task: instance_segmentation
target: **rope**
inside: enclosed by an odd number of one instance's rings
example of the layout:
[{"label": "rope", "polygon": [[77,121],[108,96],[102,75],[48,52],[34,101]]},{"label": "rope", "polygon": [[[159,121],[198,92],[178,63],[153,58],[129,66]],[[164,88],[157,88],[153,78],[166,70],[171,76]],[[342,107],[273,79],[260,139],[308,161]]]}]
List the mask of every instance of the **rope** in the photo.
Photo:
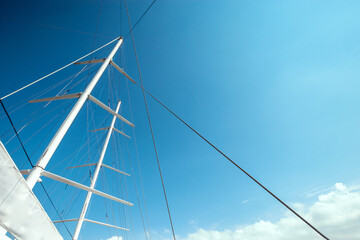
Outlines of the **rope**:
[{"label": "rope", "polygon": [[134,51],[136,59],[137,65],[138,70],[141,83],[144,100],[148,119],[150,129],[155,153],[157,161],[158,168],[161,180],[164,196],[166,202],[167,210],[171,227],[172,231],[173,239],[176,240],[175,232],[174,229],[171,216],[169,205],[168,201],[164,182],[160,165],[160,163],[157,150],[153,131],[151,122],[150,115],[147,103],[146,96],[143,86],[143,82],[138,58],[136,50],[135,42],[134,37],[132,30],[130,18],[126,0],[124,0],[125,5],[131,34]]},{"label": "rope", "polygon": [[23,87],[1,98],[0,99],[1,100],[3,100],[8,97],[30,86],[60,71],[77,62],[90,55],[107,46],[117,40],[119,40],[119,37],[118,37],[113,40],[102,46],[87,54],[82,57],[77,59],[70,63],[48,74]]},{"label": "rope", "polygon": [[[34,167],[34,166],[31,161],[29,156],[22,142],[14,125],[12,120],[9,115],[4,105],[2,100],[0,98],[0,102],[9,120],[18,139],[25,154],[32,168]],[[51,203],[51,204],[55,210],[61,221],[62,219],[59,213],[50,196],[46,190],[42,182],[40,183],[43,189]],[[67,227],[65,223],[63,223],[67,231],[72,238],[72,235]]]},{"label": "rope", "polygon": [[15,133],[21,145],[22,149],[23,149],[26,156],[32,168],[34,167],[34,166],[30,159],[29,155],[28,155],[22,142],[14,125],[12,120],[9,115],[4,105],[2,100],[0,98],[0,102],[8,118]]}]

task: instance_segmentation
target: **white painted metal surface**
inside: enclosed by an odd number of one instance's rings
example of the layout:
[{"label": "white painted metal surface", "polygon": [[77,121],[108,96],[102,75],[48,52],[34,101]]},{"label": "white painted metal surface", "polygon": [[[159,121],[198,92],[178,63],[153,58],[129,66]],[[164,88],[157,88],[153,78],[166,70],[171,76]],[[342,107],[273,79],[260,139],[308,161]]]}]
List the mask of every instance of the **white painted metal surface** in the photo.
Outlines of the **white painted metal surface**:
[{"label": "white painted metal surface", "polygon": [[68,167],[65,169],[70,169],[74,168],[85,167],[96,165],[98,164],[96,163],[91,163],[92,164],[77,165],[79,166]]},{"label": "white painted metal surface", "polygon": [[89,131],[91,132],[95,132],[97,131],[106,130],[110,128],[108,127],[104,127],[106,128],[102,128]]},{"label": "white painted metal surface", "polygon": [[93,223],[105,226],[119,229],[127,231],[129,231],[129,229],[121,227],[120,227],[113,225],[109,224],[96,221],[88,219],[84,219],[84,221]]},{"label": "white painted metal surface", "polygon": [[28,169],[24,170],[20,170],[20,172],[22,175],[26,175],[30,174],[31,170],[32,169]]},{"label": "white painted metal surface", "polygon": [[77,188],[90,192],[109,199],[122,203],[126,205],[133,206],[133,204],[124,200],[118,198],[100,191],[93,189],[95,188],[89,187],[88,187],[84,185],[60,176],[46,171],[44,171],[46,170],[42,171],[41,176],[44,176],[60,182],[62,182]]},{"label": "white painted metal surface", "polygon": [[58,100],[69,99],[78,98],[80,97],[82,93],[80,92],[81,93],[77,93],[64,95],[53,97],[38,99],[30,100],[29,103],[33,103],[49,101]]},{"label": "white painted metal surface", "polygon": [[[132,176],[129,174],[124,172],[109,166],[105,164],[101,164],[103,165],[101,166],[112,170],[118,172],[127,176]],[[76,168],[85,167],[97,165],[97,163],[90,163],[92,164],[77,165],[79,166],[68,167],[65,169],[69,169]],[[28,170],[22,170],[21,172],[23,175],[28,174],[29,174]]]},{"label": "white painted metal surface", "polygon": [[[109,127],[107,135],[99,158],[98,163],[94,172],[94,174],[93,178],[91,182],[90,188],[94,189],[101,168],[106,151],[115,123],[116,119],[117,116],[115,115],[112,120],[110,127]],[[88,209],[89,203],[91,199],[92,193],[93,192],[89,191],[86,197],[76,228],[73,236],[73,240],[77,240],[79,236],[80,232],[82,226]],[[119,101],[116,108],[115,113],[117,114],[120,108],[121,102]]]},{"label": "white painted metal surface", "polygon": [[76,221],[79,219],[65,219],[67,220],[63,220],[53,221],[53,223],[57,223],[68,222]]},{"label": "white painted metal surface", "polygon": [[125,175],[128,176],[132,176],[129,174],[124,172],[109,166],[104,164],[102,164],[102,167],[104,167],[112,170]]},{"label": "white painted metal surface", "polygon": [[10,240],[12,239],[6,236],[7,230],[0,225],[0,239],[3,240]]},{"label": "white painted metal surface", "polygon": [[95,59],[86,61],[78,62],[74,63],[74,65],[88,64],[97,63],[104,62],[105,60],[105,58],[101,59]]},{"label": "white painted metal surface", "polygon": [[132,127],[135,127],[134,124],[133,124],[123,117],[117,113],[112,110],[112,109],[108,107],[100,101],[94,97],[90,95],[89,96],[89,100],[90,100],[102,108],[115,116]]},{"label": "white painted metal surface", "polygon": [[132,138],[119,130],[115,128],[114,129],[115,131],[130,139]]},{"label": "white painted metal surface", "polygon": [[115,63],[111,60],[110,62],[112,66],[113,66],[121,73],[127,78],[134,83],[137,83],[123,70]]},{"label": "white painted metal surface", "polygon": [[0,99],[3,100],[18,92],[19,92],[36,83],[41,81],[50,76],[62,70],[79,61],[89,56],[103,48],[107,46],[115,41],[119,40],[123,41],[121,40],[123,39],[118,37],[102,46],[89,53],[74,61],[52,72],[36,80],[31,83],[26,85],[19,89],[1,98]]},{"label": "white painted metal surface", "polygon": [[120,38],[116,45],[101,66],[81,96],[77,101],[75,105],[72,109],[63,123],[60,127],[44,152],[41,156],[36,165],[32,170],[27,179],[28,184],[31,190],[33,188],[40,176],[42,171],[43,171],[65,135],[79,112],[90,94],[113,57],[118,49],[121,45],[124,39]]},{"label": "white painted metal surface", "polygon": [[[63,239],[38,200],[30,188],[8,153],[2,143],[0,141],[0,223],[5,229],[14,236],[22,240],[61,240]],[[0,235],[0,237],[5,237]]]}]

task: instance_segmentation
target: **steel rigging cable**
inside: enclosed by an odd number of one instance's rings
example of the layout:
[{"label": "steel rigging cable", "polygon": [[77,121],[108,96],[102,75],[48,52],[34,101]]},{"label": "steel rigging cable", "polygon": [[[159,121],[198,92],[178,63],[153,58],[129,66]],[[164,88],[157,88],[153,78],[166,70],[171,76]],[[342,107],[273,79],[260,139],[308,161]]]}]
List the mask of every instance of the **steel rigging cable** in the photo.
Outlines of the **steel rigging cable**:
[{"label": "steel rigging cable", "polygon": [[[156,157],[157,163],[158,168],[160,176],[165,200],[170,223],[172,231],[173,239],[176,240],[172,219],[171,215],[168,201],[166,191],[163,177],[160,165],[160,163],[157,150],[153,131],[151,121],[150,115],[147,103],[146,96],[143,86],[143,82],[137,53],[136,49],[135,42],[130,19],[128,8],[126,0],[124,0],[130,30],[132,41],[138,69],[140,81],[146,109],[149,125],[153,143],[153,145]],[[153,4],[156,1],[154,0]],[[151,5],[148,9],[150,9]]]},{"label": "steel rigging cable", "polygon": [[125,40],[131,33],[131,31],[133,31],[136,27],[138,24],[150,9],[154,4],[157,0],[154,0],[144,12],[134,25],[133,24],[132,28],[127,34],[124,38],[124,42]]},{"label": "steel rigging cable", "polygon": [[[214,145],[202,135],[198,132],[166,106],[145,89],[144,89],[137,56],[134,39],[132,31],[148,11],[152,7],[156,0],[153,1],[148,8],[144,13],[134,25],[132,29],[131,26],[129,15],[126,3],[126,0],[124,0],[126,8],[128,15],[130,30],[128,34],[123,38],[126,39],[131,33],[136,58],[140,77],[141,85],[136,82],[135,83],[142,89],[143,93],[145,92],[148,94],[163,107],[184,124],[191,130],[200,137],[235,166],[253,180],[257,184],[272,196],[284,206],[294,214],[305,223],[321,236],[325,239],[330,240],[327,237],[295,211],[278,197],[263,185],[250,174],[242,168],[230,158]],[[150,118],[145,95],[144,96],[145,102],[152,135],[155,150],[157,159],[159,164],[152,128]],[[164,191],[170,219],[171,225],[172,226],[172,223],[170,213],[166,196],[165,190],[163,184],[163,189]],[[172,228],[173,234],[175,239],[174,229]],[[161,176],[161,169],[160,174]],[[159,167],[160,170],[160,164]]]},{"label": "steel rigging cable", "polygon": [[[60,71],[76,62],[77,62],[86,57],[109,45],[110,44],[119,39],[119,36],[111,41],[100,47],[78,59],[60,68],[45,76],[40,78],[25,86],[19,89],[0,98],[2,100],[24,89],[46,78],[50,76],[59,71]],[[154,4],[157,1],[155,0],[154,0],[145,11],[142,15],[137,21],[132,28],[132,30],[133,30],[146,14]],[[124,39],[124,40],[130,35],[131,31],[129,31]]]},{"label": "steel rigging cable", "polygon": [[[147,226],[149,230],[149,236],[150,240],[151,240],[151,234],[149,220],[147,208],[147,205],[145,199],[145,195],[142,177],[140,163],[136,136],[135,130],[136,129],[132,128],[133,136],[133,140],[136,153],[136,157],[139,174],[140,181],[143,198],[144,210],[146,218],[147,224]],[[126,81],[126,85],[128,100],[129,107],[130,113],[130,118],[132,123],[134,121],[133,116],[133,114],[131,104],[131,100],[129,88],[128,83],[128,81]]]},{"label": "steel rigging cable", "polygon": [[[237,164],[208,140],[188,124],[172,111],[156,98],[146,90],[144,88],[139,66],[139,64],[135,47],[134,39],[130,22],[129,13],[128,15],[130,30],[124,39],[126,39],[131,33],[136,58],[140,77],[141,85],[137,84],[141,89],[152,97],[156,101],[168,111],[195,133],[222,155],[228,160],[235,166],[249,177],[256,183],[271,195],[278,201],[288,209],[316,232],[325,239],[329,239],[316,228],[289,206],[273,193],[258,181],[251,175]],[[146,97],[144,96],[150,127],[154,145],[154,147],[158,163],[159,164],[159,161],[155,144],[149,113],[146,101]],[[173,227],[170,213],[167,199],[162,177],[160,166],[158,164],[159,168],[165,197],[167,205],[168,211],[173,233],[173,234],[175,240],[175,236]],[[134,25],[133,28],[137,27],[136,26],[157,0],[154,0],[143,14],[139,19]],[[126,4],[126,0],[124,0],[127,12],[128,12],[127,6]]]},{"label": "steel rigging cable", "polygon": [[159,100],[150,93],[150,92],[143,88],[143,86],[138,83],[134,81],[137,86],[138,86],[152,98],[157,102],[175,117],[201,138],[213,148],[223,156],[230,162],[254,181],[257,184],[272,196],[284,206],[294,214],[305,223],[321,236],[325,239],[329,240],[329,238],[327,237],[311,224],[306,220],[299,214],[284,202],[267,188],[257,180],[250,174],[242,168],[229,157],[213,144],[201,134],[193,128],[186,122],[171,110]]},{"label": "steel rigging cable", "polygon": [[[4,105],[2,100],[0,98],[0,102],[11,124],[16,135],[27,158],[32,168],[34,167],[34,166],[31,161],[29,156],[22,142],[14,125],[11,118],[10,117]],[[49,200],[51,204],[55,210],[57,214],[61,221],[63,220],[51,198],[44,186],[42,182],[40,182],[40,184],[42,187]],[[72,234],[71,233],[64,222],[63,223],[67,231],[72,238]]]}]

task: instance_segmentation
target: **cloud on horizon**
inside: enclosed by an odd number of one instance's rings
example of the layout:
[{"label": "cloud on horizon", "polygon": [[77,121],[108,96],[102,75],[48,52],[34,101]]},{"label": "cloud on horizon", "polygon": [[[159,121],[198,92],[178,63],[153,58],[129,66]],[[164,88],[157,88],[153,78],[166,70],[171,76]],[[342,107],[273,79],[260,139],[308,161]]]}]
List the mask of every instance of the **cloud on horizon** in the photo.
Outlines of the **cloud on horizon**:
[{"label": "cloud on horizon", "polygon": [[105,239],[108,240],[122,240],[124,239],[120,236],[112,236],[112,237]]},{"label": "cloud on horizon", "polygon": [[[317,201],[308,207],[300,203],[292,204],[301,215],[318,229],[331,240],[360,240],[360,187],[348,187],[341,183],[336,183],[334,188],[326,193],[318,195]],[[286,212],[278,221],[274,222],[264,220],[260,220],[254,223],[247,225],[243,225],[230,229],[221,230],[198,228],[195,232],[187,234],[185,237],[177,236],[177,240],[270,240],[302,240],[307,239],[316,240],[320,240],[324,239],[290,212]],[[161,237],[157,232],[158,239],[170,240],[172,239]],[[115,236],[106,240],[118,240]]]},{"label": "cloud on horizon", "polygon": [[[341,183],[337,183],[334,190],[327,193],[319,195],[317,200],[314,204],[307,208],[301,203],[294,204],[303,217],[311,223],[330,239],[334,240],[338,239],[345,240],[356,240],[360,239],[360,192],[359,188],[350,188]],[[286,240],[290,239],[295,240],[311,239],[315,240],[323,238],[288,211],[278,222],[273,222],[262,220],[256,222],[248,225],[239,226],[234,229],[229,229],[220,231],[216,230],[208,230],[201,228],[197,229],[194,233],[190,233],[184,238],[178,238],[182,240],[257,240],[261,239],[272,240]]]}]

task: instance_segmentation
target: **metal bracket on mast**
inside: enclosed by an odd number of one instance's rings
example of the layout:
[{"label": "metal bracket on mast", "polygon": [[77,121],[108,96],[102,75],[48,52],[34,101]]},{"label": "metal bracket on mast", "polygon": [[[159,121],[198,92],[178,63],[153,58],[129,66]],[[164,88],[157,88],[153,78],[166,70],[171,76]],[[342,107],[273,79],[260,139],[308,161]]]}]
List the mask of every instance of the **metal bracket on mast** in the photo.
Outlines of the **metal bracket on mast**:
[{"label": "metal bracket on mast", "polygon": [[[41,175],[60,182],[64,183],[83,190],[90,192],[109,199],[122,203],[129,206],[133,206],[133,204],[124,200],[118,198],[100,191],[96,190],[95,189],[76,182],[60,176],[44,170]],[[23,175],[26,175],[30,173],[30,170],[24,170],[20,171]]]},{"label": "metal bracket on mast", "polygon": [[77,165],[79,166],[68,167],[65,169],[70,169],[74,168],[85,167],[97,165],[99,163],[91,163],[91,164]]},{"label": "metal bracket on mast", "polygon": [[103,165],[101,166],[112,170],[125,175],[130,176],[132,175],[129,174],[124,172],[109,166],[105,164],[101,164]]},{"label": "metal bracket on mast", "polygon": [[[118,118],[122,121],[131,126],[131,127],[135,127],[135,125],[117,113],[115,113],[115,112],[100,101],[94,97],[90,95],[88,95],[88,99],[90,100],[102,108]],[[80,98],[82,94],[83,93],[73,93],[75,94],[71,94],[53,97],[45,98],[41,99],[37,99],[29,101],[31,103],[43,102],[48,101],[59,100],[76,98]],[[126,137],[130,138],[129,136],[116,129],[113,129]],[[107,128],[103,128],[105,129],[109,129]],[[103,129],[99,129],[99,130],[103,130]]]},{"label": "metal bracket on mast", "polygon": [[132,138],[119,130],[115,128],[114,129],[115,131],[128,138],[130,139]]},{"label": "metal bracket on mast", "polygon": [[129,229],[120,227],[113,225],[109,224],[96,221],[88,219],[84,219],[84,221],[97,224],[110,227],[119,229],[127,231],[129,231]]},{"label": "metal bracket on mast", "polygon": [[69,222],[78,221],[78,219],[66,219],[62,220],[58,220],[52,222],[54,223],[58,223]]},{"label": "metal bracket on mast", "polygon": [[81,96],[82,92],[78,93],[64,95],[52,97],[39,99],[30,100],[29,103],[34,103],[50,101],[57,100],[71,99],[75,98],[79,98]]},{"label": "metal bracket on mast", "polygon": [[91,132],[95,132],[97,131],[106,130],[110,128],[111,127],[104,127],[106,128],[102,128],[89,131]]},{"label": "metal bracket on mast", "polygon": [[103,62],[107,59],[104,58],[102,59],[95,59],[86,61],[78,62],[74,63],[74,65],[88,64],[97,63]]},{"label": "metal bracket on mast", "polygon": [[[130,139],[132,138],[121,131],[115,128],[115,127],[112,129],[124,136]],[[110,128],[108,127],[104,127],[106,128],[102,128],[89,131],[91,132],[95,132],[97,131],[106,130]]]},{"label": "metal bracket on mast", "polygon": [[[131,176],[131,175],[127,173],[114,168],[109,166],[105,164],[102,164],[101,166],[112,170],[125,175],[127,176]],[[66,169],[70,169],[74,168],[85,167],[97,165],[99,163],[93,163],[89,164],[81,165],[71,167],[67,167]],[[28,170],[24,170],[22,171],[26,171]]]},{"label": "metal bracket on mast", "polygon": [[98,195],[124,204],[129,206],[133,206],[133,204],[124,200],[120,199],[110,195],[86,186],[68,179],[62,177],[52,173],[48,172],[44,170],[42,173],[42,176],[44,176],[60,182],[62,182],[78,188]]},{"label": "metal bracket on mast", "polygon": [[[115,63],[111,59],[110,64],[114,67],[122,74],[127,78],[134,83],[136,83],[126,72]],[[92,60],[79,62],[74,63],[75,65],[86,64],[90,64],[103,62],[106,60],[104,59],[96,59]]]},{"label": "metal bracket on mast", "polygon": [[[129,231],[129,229],[109,224],[96,221],[88,219],[83,218],[85,219],[82,221],[84,221],[97,224],[110,227],[119,229],[127,231]],[[57,223],[70,222],[77,221],[80,219],[70,219],[66,220],[61,220],[53,221],[53,223]]]},{"label": "metal bracket on mast", "polygon": [[132,127],[135,127],[135,125],[130,122],[126,119],[117,113],[115,112],[100,101],[94,97],[90,95],[88,96],[89,100],[90,100],[102,108],[118,118]]},{"label": "metal bracket on mast", "polygon": [[134,83],[136,83],[128,74],[115,63],[114,63],[111,59],[110,64],[113,66],[121,73],[127,78]]}]

